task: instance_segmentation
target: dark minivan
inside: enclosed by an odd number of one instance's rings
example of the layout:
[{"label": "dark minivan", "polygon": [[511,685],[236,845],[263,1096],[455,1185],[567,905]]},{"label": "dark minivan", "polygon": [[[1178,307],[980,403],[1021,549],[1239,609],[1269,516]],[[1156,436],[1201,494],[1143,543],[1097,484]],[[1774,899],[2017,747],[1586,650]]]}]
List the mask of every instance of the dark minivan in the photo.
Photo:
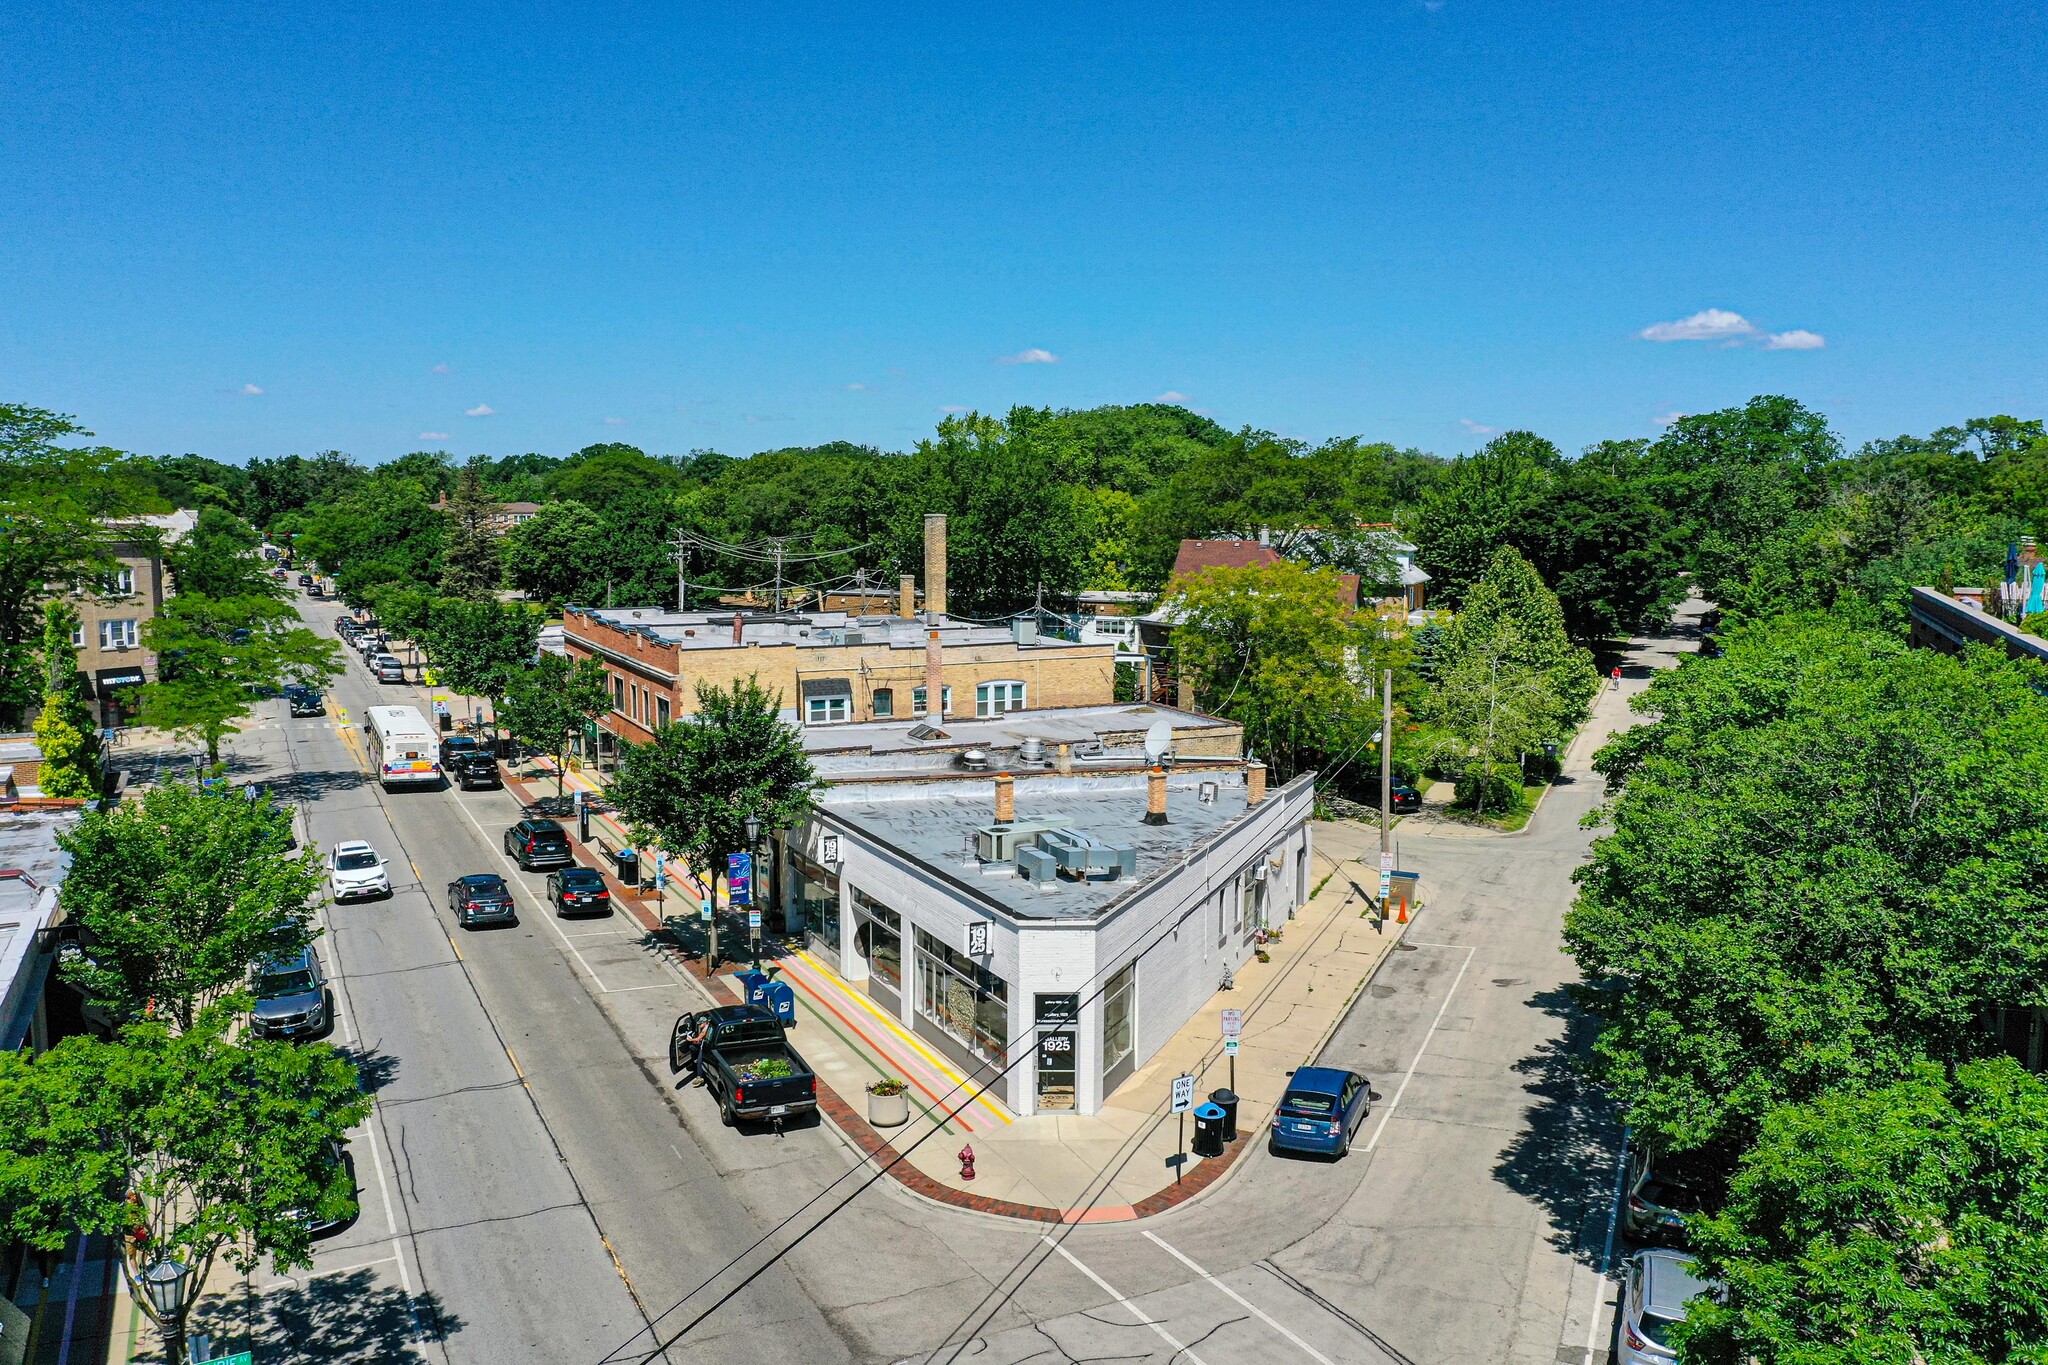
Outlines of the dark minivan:
[{"label": "dark minivan", "polygon": [[551,819],[524,819],[508,829],[504,837],[504,851],[513,858],[523,870],[530,871],[562,867],[572,863],[573,857],[568,837],[559,823]]}]

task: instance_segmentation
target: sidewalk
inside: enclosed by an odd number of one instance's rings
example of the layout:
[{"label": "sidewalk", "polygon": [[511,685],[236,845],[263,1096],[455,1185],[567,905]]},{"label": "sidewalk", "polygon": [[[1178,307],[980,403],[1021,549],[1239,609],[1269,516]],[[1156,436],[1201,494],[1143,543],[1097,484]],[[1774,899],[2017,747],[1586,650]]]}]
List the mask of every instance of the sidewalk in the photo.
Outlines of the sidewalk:
[{"label": "sidewalk", "polygon": [[[1270,963],[1251,962],[1113,1095],[1096,1115],[1014,1115],[857,986],[842,980],[817,958],[776,941],[774,963],[797,997],[796,1043],[819,1076],[819,1104],[825,1119],[849,1145],[919,1196],[978,1211],[1043,1223],[1128,1221],[1163,1211],[1215,1184],[1264,1133],[1290,1071],[1313,1060],[1402,932],[1400,924],[1381,925],[1360,888],[1377,886],[1378,830],[1356,822],[1317,822],[1317,865],[1330,874],[1269,949]],[[1232,1082],[1220,1037],[1223,1008],[1245,1012],[1234,1087],[1240,1096],[1239,1138],[1217,1159],[1189,1158],[1178,1179],[1165,1160],[1179,1150],[1180,1122],[1168,1112],[1171,1078],[1192,1072],[1199,1097]],[[695,890],[673,873],[666,879],[665,924],[652,894],[630,894],[613,882],[617,903],[653,934],[718,1003],[739,1003],[733,963],[704,980]],[[912,1118],[905,1126],[878,1130],[868,1124],[865,1087],[885,1075],[909,1082]],[[965,1144],[974,1147],[976,1179],[962,1180],[958,1153]],[[587,777],[572,772],[569,787],[599,790]],[[524,796],[530,784],[515,777],[509,785]]]}]

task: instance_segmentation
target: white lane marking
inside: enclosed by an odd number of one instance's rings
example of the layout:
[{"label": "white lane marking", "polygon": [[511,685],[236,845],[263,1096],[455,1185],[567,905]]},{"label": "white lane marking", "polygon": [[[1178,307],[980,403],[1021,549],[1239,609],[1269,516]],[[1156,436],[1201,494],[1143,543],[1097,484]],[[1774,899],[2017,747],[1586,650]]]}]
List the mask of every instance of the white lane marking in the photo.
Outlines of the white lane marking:
[{"label": "white lane marking", "polygon": [[[545,917],[551,929],[581,965],[601,993],[611,993],[609,989],[576,947],[556,924],[552,913],[545,913]],[[516,862],[503,853],[500,845],[499,856],[513,863],[514,876],[526,889],[538,905],[547,905],[544,893],[534,891],[533,886]],[[488,833],[466,803],[457,798],[456,804],[484,838],[487,846],[491,843]]]},{"label": "white lane marking", "polygon": [[1408,1068],[1401,1083],[1364,1150],[1368,1154],[1372,1153],[1386,1130],[1389,1123],[1431,1042],[1476,952],[1476,946],[1469,950],[1441,1004],[1429,1030]]},{"label": "white lane marking", "polygon": [[[1593,1365],[1600,1333],[1601,1319],[1608,1291],[1613,1284],[1611,1276],[1615,1240],[1628,1165],[1628,1137],[1625,1129],[1621,1147],[1617,1157],[1617,1171],[1599,1277],[1596,1284],[1585,1351],[1586,1365]],[[1616,1311],[1618,1315],[1620,1305],[1617,1298]]]},{"label": "white lane marking", "polygon": [[1469,945],[1426,942],[1404,938],[1400,941],[1414,947],[1427,948],[1449,949],[1454,950],[1461,947],[1468,947]]},{"label": "white lane marking", "polygon": [[1143,1235],[1199,1275],[1212,1286],[1252,1313],[1321,1365],[1336,1365],[1333,1361],[1247,1299],[1211,1274],[1179,1250],[1148,1230],[1143,1230]]},{"label": "white lane marking", "polygon": [[1040,1238],[1056,1251],[1125,1309],[1140,1324],[1150,1327],[1172,1350],[1176,1356],[1183,1355],[1195,1365],[1207,1365],[1195,1352],[1182,1344],[1157,1321],[1150,1317],[1062,1245],[1043,1234]]},{"label": "white lane marking", "polygon": [[655,989],[674,989],[676,984],[669,982],[661,982],[645,985],[621,988],[613,988],[609,993],[627,993]]}]

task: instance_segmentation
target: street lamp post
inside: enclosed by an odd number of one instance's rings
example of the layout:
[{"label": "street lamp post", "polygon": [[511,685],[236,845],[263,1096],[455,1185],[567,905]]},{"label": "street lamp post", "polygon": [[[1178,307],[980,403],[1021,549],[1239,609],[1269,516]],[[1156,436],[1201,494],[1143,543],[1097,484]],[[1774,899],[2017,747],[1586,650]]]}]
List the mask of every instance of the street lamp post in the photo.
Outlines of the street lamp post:
[{"label": "street lamp post", "polygon": [[761,826],[758,817],[751,813],[745,819],[744,826],[750,865],[748,918],[752,968],[757,974],[760,969],[760,926],[761,912],[758,898],[759,870],[753,863],[758,848]]},{"label": "street lamp post", "polygon": [[138,1275],[145,1296],[155,1312],[165,1340],[168,1365],[185,1365],[186,1357],[184,1319],[190,1270],[177,1260],[163,1260],[152,1265]]}]

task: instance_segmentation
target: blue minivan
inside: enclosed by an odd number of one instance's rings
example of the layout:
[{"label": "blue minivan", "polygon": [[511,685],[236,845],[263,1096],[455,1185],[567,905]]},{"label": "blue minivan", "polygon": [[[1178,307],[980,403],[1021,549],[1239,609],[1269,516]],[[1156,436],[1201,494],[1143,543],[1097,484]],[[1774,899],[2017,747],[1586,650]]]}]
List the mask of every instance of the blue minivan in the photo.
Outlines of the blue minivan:
[{"label": "blue minivan", "polygon": [[1374,1096],[1367,1078],[1349,1070],[1324,1067],[1304,1067],[1293,1072],[1270,1126],[1269,1149],[1274,1152],[1287,1151],[1322,1154],[1342,1158],[1369,1111]]}]

